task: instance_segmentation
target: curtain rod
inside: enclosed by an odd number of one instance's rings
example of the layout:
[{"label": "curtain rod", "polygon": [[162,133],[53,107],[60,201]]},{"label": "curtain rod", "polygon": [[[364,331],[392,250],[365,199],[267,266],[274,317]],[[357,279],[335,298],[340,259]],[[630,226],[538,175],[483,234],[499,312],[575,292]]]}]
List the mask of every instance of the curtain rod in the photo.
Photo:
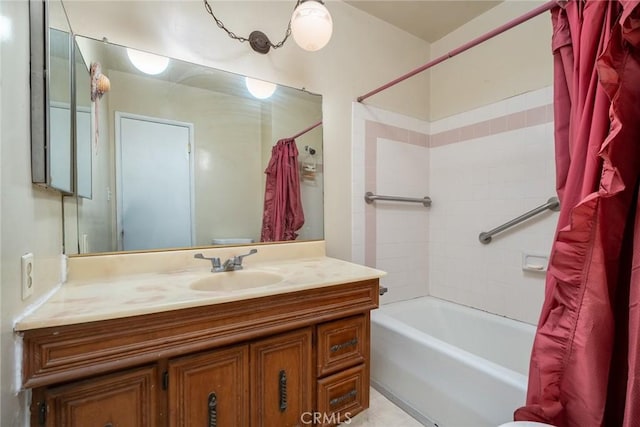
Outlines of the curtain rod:
[{"label": "curtain rod", "polygon": [[289,138],[291,139],[295,139],[301,136],[319,126],[322,125],[322,121],[319,122],[307,128],[302,131],[291,137]]},{"label": "curtain rod", "polygon": [[494,37],[553,8],[558,5],[558,0],[552,0],[511,21],[510,21],[495,29],[443,55],[388,83],[357,98],[358,103],[417,74],[430,68],[444,61],[486,41]]}]

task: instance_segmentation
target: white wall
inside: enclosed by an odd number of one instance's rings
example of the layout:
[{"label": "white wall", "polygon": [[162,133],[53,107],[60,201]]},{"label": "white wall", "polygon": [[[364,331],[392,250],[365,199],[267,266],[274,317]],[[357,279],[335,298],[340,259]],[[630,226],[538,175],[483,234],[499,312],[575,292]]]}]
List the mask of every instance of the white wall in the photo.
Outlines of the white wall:
[{"label": "white wall", "polygon": [[[430,119],[434,120],[482,106],[522,93],[551,85],[553,76],[552,71],[551,38],[552,30],[550,12],[544,13],[522,24],[432,68],[431,74]],[[528,12],[544,2],[540,0],[506,0],[431,45],[431,57],[436,58],[507,22]]]},{"label": "white wall", "polygon": [[[44,190],[31,185],[30,146],[29,52],[28,3],[23,1],[1,1],[0,14],[8,19],[12,28],[9,38],[0,42],[0,87],[2,91],[0,125],[0,172],[1,265],[0,293],[1,327],[1,380],[2,426],[23,426],[23,400],[15,395],[17,377],[14,338],[12,330],[14,319],[32,303],[60,282],[60,258],[62,250],[62,232],[61,199],[59,193]],[[34,294],[26,303],[21,300],[20,257],[27,252],[34,253]]]}]

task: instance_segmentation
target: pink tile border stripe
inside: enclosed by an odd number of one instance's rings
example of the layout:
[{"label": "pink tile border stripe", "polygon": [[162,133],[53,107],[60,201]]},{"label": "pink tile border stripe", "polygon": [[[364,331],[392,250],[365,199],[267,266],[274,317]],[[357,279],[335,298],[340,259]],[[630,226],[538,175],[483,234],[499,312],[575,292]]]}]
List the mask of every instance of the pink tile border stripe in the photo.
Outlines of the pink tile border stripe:
[{"label": "pink tile border stripe", "polygon": [[553,105],[550,104],[523,111],[502,116],[438,133],[430,136],[430,147],[437,147],[476,138],[485,137],[499,133],[523,128],[548,123],[553,121]]}]

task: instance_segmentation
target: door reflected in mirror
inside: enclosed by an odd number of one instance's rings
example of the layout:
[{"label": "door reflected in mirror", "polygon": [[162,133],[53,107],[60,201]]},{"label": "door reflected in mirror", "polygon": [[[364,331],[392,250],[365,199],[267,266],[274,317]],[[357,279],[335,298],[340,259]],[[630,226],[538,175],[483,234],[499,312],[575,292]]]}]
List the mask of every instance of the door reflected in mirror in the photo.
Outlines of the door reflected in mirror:
[{"label": "door reflected in mirror", "polygon": [[[78,233],[65,233],[78,241],[65,242],[66,252],[97,253],[124,250],[141,250],[207,246],[219,242],[230,244],[260,241],[264,200],[265,176],[264,171],[270,159],[272,146],[280,139],[288,138],[322,120],[322,96],[279,85],[270,97],[260,100],[249,93],[243,76],[169,58],[165,69],[155,74],[144,73],[133,65],[124,47],[82,37],[75,37],[84,65],[99,62],[102,72],[110,79],[110,90],[90,107],[90,139],[88,143],[88,159],[83,160],[78,138],[78,182],[77,215],[65,215],[65,227],[76,227]],[[324,234],[323,207],[322,128],[318,127],[295,140],[299,152],[298,167],[314,167],[314,174],[300,174],[300,190],[305,219],[297,240],[321,240]],[[86,92],[87,80],[76,79],[76,93]],[[80,103],[76,114],[82,114]]]}]

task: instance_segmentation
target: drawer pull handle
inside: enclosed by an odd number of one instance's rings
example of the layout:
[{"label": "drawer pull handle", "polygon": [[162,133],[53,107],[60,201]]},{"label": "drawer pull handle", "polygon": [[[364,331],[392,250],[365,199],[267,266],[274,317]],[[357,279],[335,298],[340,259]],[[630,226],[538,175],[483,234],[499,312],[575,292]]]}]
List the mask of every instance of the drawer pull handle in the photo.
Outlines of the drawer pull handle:
[{"label": "drawer pull handle", "polygon": [[336,344],[330,347],[330,352],[336,352],[350,346],[356,346],[358,343],[358,338],[356,337],[348,341],[338,344]]},{"label": "drawer pull handle", "polygon": [[213,392],[209,394],[208,399],[208,409],[209,423],[209,427],[216,427],[217,425],[217,398],[216,394]]},{"label": "drawer pull handle", "polygon": [[329,401],[329,405],[332,407],[342,403],[345,401],[356,397],[357,393],[357,389],[354,389],[341,396],[334,398]]},{"label": "drawer pull handle", "polygon": [[285,370],[280,370],[279,375],[279,408],[280,412],[284,412],[287,408],[287,379]]}]

